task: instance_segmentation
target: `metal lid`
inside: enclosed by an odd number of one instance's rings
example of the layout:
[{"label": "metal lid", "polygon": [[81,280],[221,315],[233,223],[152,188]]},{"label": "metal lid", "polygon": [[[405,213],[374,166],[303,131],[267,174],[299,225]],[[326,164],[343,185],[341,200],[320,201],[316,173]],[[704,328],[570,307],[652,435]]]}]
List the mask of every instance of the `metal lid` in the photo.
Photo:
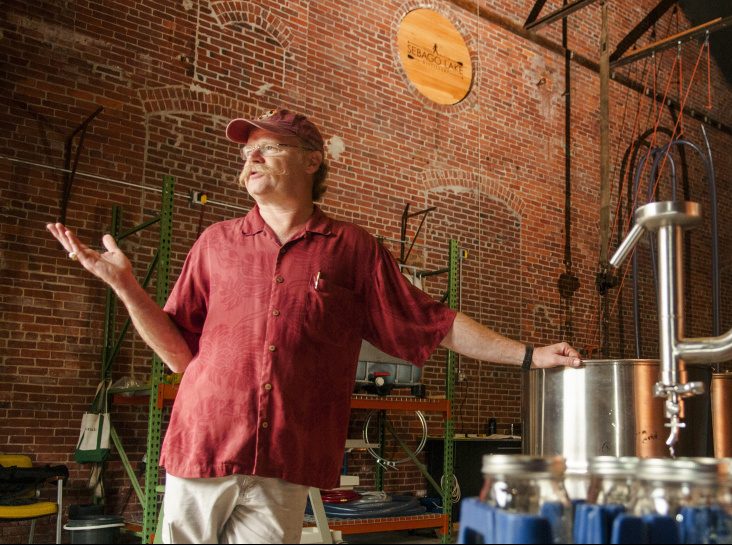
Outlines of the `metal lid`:
[{"label": "metal lid", "polygon": [[630,476],[635,474],[637,470],[640,458],[627,456],[622,457],[606,456],[596,456],[591,459],[589,465],[589,470],[591,474],[599,476]]},{"label": "metal lid", "polygon": [[112,528],[118,528],[125,525],[123,517],[112,515],[98,515],[96,516],[88,516],[78,519],[70,519],[66,525],[64,525],[64,529],[71,531],[85,531],[97,529]]},{"label": "metal lid", "polygon": [[676,459],[656,458],[641,459],[638,465],[638,475],[640,479],[673,482],[693,482],[701,484],[715,484],[722,478],[726,478],[727,472],[727,466],[720,459],[699,457],[697,458],[680,458]]},{"label": "metal lid", "polygon": [[541,474],[555,476],[562,476],[566,467],[564,458],[560,456],[543,457],[520,455],[489,455],[483,455],[482,473],[485,475],[514,475],[519,474],[527,476],[531,474]]},{"label": "metal lid", "polygon": [[585,460],[569,459],[565,459],[565,475],[570,475],[587,476],[589,467],[589,462]]}]

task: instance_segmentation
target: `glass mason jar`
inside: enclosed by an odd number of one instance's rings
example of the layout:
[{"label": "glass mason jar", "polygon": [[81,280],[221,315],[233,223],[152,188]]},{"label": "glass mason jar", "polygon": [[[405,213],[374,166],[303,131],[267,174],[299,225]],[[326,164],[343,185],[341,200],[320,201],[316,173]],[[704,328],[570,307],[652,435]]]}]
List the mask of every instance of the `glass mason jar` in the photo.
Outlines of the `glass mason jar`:
[{"label": "glass mason jar", "polygon": [[719,533],[718,539],[718,543],[732,543],[732,458],[723,458],[722,462],[725,466],[722,472],[721,480],[719,490],[719,502],[724,512],[725,524],[723,528]]},{"label": "glass mason jar", "polygon": [[519,455],[485,455],[483,459],[482,472],[484,476],[484,483],[480,496],[481,501],[495,508],[518,514],[536,515],[548,518],[552,529],[554,543],[570,543],[572,535],[572,506],[563,484],[565,461],[561,456],[549,457],[539,457]]},{"label": "glass mason jar", "polygon": [[721,504],[721,484],[726,480],[727,468],[723,460],[712,458],[688,458],[668,459],[651,458],[639,460],[638,468],[639,487],[631,510],[632,514],[639,516],[658,514],[671,517],[679,524],[682,542],[687,543],[717,543],[728,542],[729,536],[728,520],[724,515]]},{"label": "glass mason jar", "polygon": [[591,459],[589,465],[590,482],[586,501],[591,504],[604,505],[622,505],[626,507],[630,506],[633,501],[637,487],[636,475],[639,462],[639,458],[633,457],[598,456]]}]

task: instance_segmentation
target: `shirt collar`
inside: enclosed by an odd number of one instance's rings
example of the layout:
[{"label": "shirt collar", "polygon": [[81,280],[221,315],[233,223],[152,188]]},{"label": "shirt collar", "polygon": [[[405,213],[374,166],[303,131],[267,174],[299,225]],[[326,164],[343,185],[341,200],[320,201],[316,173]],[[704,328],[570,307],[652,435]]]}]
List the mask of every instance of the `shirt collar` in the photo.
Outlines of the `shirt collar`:
[{"label": "shirt collar", "polygon": [[[326,235],[331,234],[332,220],[315,204],[313,213],[305,224],[304,231]],[[258,205],[255,205],[242,220],[241,226],[241,230],[243,234],[248,236],[255,235],[264,231],[266,224],[261,216]]]}]

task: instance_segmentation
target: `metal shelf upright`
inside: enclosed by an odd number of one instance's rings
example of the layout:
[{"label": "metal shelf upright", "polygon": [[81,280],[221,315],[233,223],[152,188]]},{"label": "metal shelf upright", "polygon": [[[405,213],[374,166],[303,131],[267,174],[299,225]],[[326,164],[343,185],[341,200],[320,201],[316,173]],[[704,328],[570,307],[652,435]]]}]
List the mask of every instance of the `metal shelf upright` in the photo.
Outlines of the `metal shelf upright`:
[{"label": "metal shelf upright", "polygon": [[[143,543],[151,542],[156,529],[158,509],[159,477],[159,470],[158,466],[161,444],[163,420],[163,405],[158,399],[160,388],[164,383],[164,365],[161,359],[153,352],[149,386],[145,389],[149,391],[148,412],[148,427],[145,460],[146,461],[144,490],[140,485],[115,428],[111,427],[111,437],[122,463],[143,508],[143,519],[140,535]],[[111,233],[118,242],[130,235],[155,223],[160,223],[158,250],[149,266],[142,286],[146,288],[154,272],[156,275],[156,286],[155,301],[159,306],[163,307],[169,292],[169,275],[172,234],[172,216],[175,178],[166,174],[163,178],[160,215],[137,226],[119,235],[120,211],[118,206],[114,206]],[[107,289],[102,378],[108,380],[111,376],[111,365],[118,352],[131,320],[127,319],[113,345],[110,341],[114,335],[114,316],[116,312],[116,299],[111,289]]]},{"label": "metal shelf upright", "polygon": [[[451,542],[452,526],[452,484],[454,476],[454,425],[451,411],[444,422],[444,457],[442,491],[443,512],[447,518],[448,526],[448,533],[442,537],[442,542],[447,543]],[[449,249],[448,293],[447,302],[449,307],[456,310],[458,306],[458,286],[460,251],[456,240],[450,240]],[[451,408],[454,395],[456,354],[448,349],[445,377],[445,395]]]},{"label": "metal shelf upright", "polygon": [[[162,439],[163,408],[159,408],[157,399],[158,393],[158,385],[163,382],[164,364],[157,354],[153,354],[151,370],[146,461],[145,492],[145,500],[143,516],[143,543],[149,543],[157,525],[157,500],[159,477],[159,469],[158,465]],[[156,303],[161,307],[165,304],[169,291],[169,261],[172,238],[172,215],[174,191],[174,177],[164,175],[160,221],[160,244],[157,271],[156,294]]]}]

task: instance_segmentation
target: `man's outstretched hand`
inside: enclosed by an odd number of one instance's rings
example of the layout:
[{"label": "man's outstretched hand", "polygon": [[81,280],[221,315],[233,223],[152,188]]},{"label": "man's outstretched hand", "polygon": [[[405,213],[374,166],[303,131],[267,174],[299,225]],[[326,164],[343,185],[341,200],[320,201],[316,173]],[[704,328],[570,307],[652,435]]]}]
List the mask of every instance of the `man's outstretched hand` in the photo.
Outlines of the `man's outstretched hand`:
[{"label": "man's outstretched hand", "polygon": [[107,251],[101,254],[88,246],[80,242],[73,232],[60,223],[49,223],[46,227],[51,233],[62,245],[72,260],[76,260],[87,270],[115,289],[122,288],[129,279],[134,279],[130,262],[123,252],[118,247],[113,237],[108,234],[104,235],[102,242]]}]

